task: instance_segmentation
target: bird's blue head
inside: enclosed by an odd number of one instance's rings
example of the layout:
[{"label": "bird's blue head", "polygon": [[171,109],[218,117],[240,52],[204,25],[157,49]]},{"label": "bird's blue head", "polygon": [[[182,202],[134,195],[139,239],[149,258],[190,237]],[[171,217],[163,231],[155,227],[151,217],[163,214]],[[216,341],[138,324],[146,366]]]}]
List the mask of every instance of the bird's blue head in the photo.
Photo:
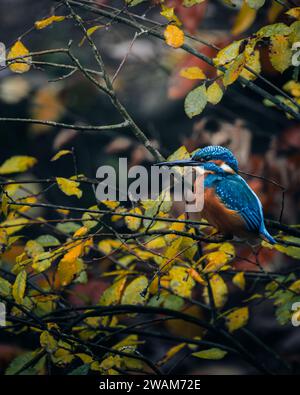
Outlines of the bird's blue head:
[{"label": "bird's blue head", "polygon": [[225,165],[229,166],[230,168],[236,172],[238,172],[238,161],[230,150],[224,147],[220,146],[208,146],[198,150],[192,155],[191,160],[201,162],[212,162],[220,166]]},{"label": "bird's blue head", "polygon": [[161,162],[156,165],[177,166],[193,166],[202,165],[205,169],[210,170],[219,169],[229,173],[238,172],[238,161],[230,150],[224,147],[220,146],[207,146],[206,148],[200,149],[195,152],[190,159],[182,160],[178,160],[170,162]]}]

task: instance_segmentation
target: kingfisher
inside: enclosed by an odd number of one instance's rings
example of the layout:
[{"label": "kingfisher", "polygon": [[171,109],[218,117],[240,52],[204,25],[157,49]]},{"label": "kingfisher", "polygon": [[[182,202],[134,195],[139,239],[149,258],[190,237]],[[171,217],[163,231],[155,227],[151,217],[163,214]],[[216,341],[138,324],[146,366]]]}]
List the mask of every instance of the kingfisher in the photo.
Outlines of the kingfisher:
[{"label": "kingfisher", "polygon": [[194,152],[191,158],[183,160],[177,160],[169,162],[162,162],[155,165],[176,166],[190,166],[194,167],[201,166],[204,171],[204,205],[200,216],[205,219],[226,237],[231,237],[235,236],[249,240],[260,237],[271,244],[276,244],[275,239],[270,235],[265,226],[262,204],[257,196],[244,179],[238,174],[239,170],[237,159],[229,149],[221,146],[208,146]]}]

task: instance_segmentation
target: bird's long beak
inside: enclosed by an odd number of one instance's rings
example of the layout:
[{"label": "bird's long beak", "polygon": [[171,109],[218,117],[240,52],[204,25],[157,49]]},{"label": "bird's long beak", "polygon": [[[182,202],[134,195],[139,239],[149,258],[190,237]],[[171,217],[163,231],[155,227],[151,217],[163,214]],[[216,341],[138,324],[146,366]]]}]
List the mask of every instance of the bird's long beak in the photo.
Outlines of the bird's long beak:
[{"label": "bird's long beak", "polygon": [[190,159],[187,159],[183,160],[178,160],[167,162],[162,162],[154,164],[154,166],[166,166],[170,167],[175,166],[183,167],[186,166],[195,166],[201,164],[199,163],[201,162]]}]

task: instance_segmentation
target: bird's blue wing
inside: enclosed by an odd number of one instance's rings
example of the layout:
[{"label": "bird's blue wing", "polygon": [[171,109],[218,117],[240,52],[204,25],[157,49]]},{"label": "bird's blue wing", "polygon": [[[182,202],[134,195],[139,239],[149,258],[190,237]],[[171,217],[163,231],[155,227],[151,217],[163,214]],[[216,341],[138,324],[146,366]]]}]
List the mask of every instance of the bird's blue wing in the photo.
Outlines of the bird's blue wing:
[{"label": "bird's blue wing", "polygon": [[257,196],[248,185],[243,178],[237,175],[232,175],[224,178],[216,183],[216,193],[225,206],[230,209],[239,212],[243,219],[245,220],[248,230],[253,231],[260,231],[264,227],[262,206]]}]

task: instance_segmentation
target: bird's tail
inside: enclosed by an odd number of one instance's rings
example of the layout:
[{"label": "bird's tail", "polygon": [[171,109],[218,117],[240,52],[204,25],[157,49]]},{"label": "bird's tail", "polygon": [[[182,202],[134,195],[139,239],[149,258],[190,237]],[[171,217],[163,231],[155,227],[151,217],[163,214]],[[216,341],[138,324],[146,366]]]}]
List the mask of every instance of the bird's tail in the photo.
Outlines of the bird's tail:
[{"label": "bird's tail", "polygon": [[264,225],[263,225],[260,230],[260,234],[263,239],[271,244],[276,244],[276,243],[275,239],[271,236],[267,230]]}]

